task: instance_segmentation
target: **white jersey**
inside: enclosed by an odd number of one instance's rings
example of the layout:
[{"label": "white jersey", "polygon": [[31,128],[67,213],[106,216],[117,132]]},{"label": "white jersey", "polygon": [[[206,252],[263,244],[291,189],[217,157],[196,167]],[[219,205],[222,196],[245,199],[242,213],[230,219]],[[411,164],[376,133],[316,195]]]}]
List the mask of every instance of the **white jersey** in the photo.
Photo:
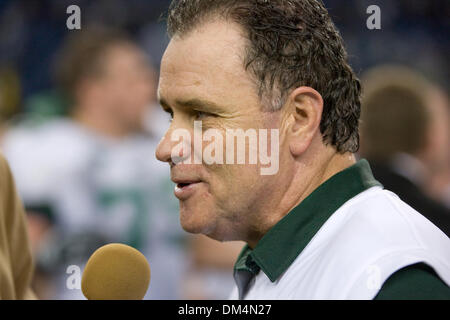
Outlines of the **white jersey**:
[{"label": "white jersey", "polygon": [[185,259],[181,242],[185,234],[180,227],[177,204],[173,196],[173,186],[169,179],[169,167],[155,159],[155,151],[158,141],[148,136],[137,135],[118,141],[109,140],[90,131],[67,119],[58,119],[36,127],[18,127],[10,131],[4,138],[3,150],[11,165],[21,197],[26,205],[31,206],[43,204],[50,206],[55,216],[56,226],[65,239],[85,234],[95,234],[102,237],[108,242],[119,242],[131,245],[144,253],[149,260],[152,270],[152,283],[149,298],[170,299],[179,297],[177,291]]},{"label": "white jersey", "polygon": [[[374,299],[382,285],[393,273],[407,266],[422,262],[432,267],[437,274],[446,284],[450,286],[450,239],[439,229],[423,216],[398,198],[395,194],[378,186],[373,186],[352,197],[336,210],[317,231],[297,256],[292,256],[292,261],[287,268],[281,270],[277,269],[277,264],[283,263],[284,257],[279,260],[269,261],[270,253],[258,253],[256,246],[254,259],[260,264],[262,269],[249,283],[248,290],[243,299]],[[313,195],[307,209],[296,213],[307,214],[309,209],[317,207],[317,212],[311,212],[311,217],[315,214],[320,215],[323,210],[313,203],[318,198]],[[334,202],[333,193],[338,184],[329,190],[329,201]],[[238,288],[235,288],[230,298],[239,299]],[[293,216],[288,219],[305,219]],[[302,234],[297,242],[302,242]]]}]

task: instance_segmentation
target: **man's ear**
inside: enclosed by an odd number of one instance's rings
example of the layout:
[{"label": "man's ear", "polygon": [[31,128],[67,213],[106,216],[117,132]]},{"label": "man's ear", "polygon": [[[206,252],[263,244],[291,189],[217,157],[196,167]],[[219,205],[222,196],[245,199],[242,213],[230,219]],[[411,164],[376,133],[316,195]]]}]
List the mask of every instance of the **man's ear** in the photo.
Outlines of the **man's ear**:
[{"label": "man's ear", "polygon": [[299,87],[290,94],[287,101],[288,105],[287,111],[291,113],[287,115],[290,119],[289,135],[290,137],[289,142],[291,154],[296,157],[302,154],[310,145],[315,134],[320,133],[320,125],[322,117],[323,107],[323,98],[317,91],[309,87]]}]

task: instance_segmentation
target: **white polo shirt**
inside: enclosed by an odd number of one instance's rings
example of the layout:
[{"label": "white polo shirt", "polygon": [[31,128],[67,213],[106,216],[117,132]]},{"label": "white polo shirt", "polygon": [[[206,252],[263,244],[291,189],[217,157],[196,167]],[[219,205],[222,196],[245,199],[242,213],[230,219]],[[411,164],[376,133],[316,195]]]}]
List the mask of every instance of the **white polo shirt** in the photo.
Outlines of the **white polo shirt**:
[{"label": "white polo shirt", "polygon": [[420,272],[408,283],[408,273],[396,285],[402,286],[431,281],[441,295],[450,299],[450,239],[437,227],[391,192],[383,189],[380,183],[375,180],[367,160],[362,160],[351,167],[337,174],[320,186],[277,224],[262,238],[252,251],[247,245],[241,253],[235,266],[234,274],[237,285],[231,295],[230,299],[372,299],[376,297],[386,280],[402,268],[420,263],[424,264],[432,268],[434,276],[427,274],[423,277]]}]

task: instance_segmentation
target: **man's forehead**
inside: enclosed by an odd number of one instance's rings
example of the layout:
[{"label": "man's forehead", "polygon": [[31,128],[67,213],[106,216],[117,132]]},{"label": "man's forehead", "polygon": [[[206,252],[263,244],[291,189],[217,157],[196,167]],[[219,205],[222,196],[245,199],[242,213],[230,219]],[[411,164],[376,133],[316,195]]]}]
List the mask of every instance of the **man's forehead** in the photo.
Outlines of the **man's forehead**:
[{"label": "man's forehead", "polygon": [[242,35],[241,29],[237,24],[228,22],[224,20],[220,20],[203,23],[183,36],[174,36],[171,40],[162,59],[161,68],[161,72],[175,72],[188,70],[197,66],[221,69],[225,71],[232,69],[243,69],[243,56],[245,40]]},{"label": "man's forehead", "polygon": [[229,90],[232,85],[249,84],[250,80],[244,67],[243,56],[245,40],[239,27],[235,24],[221,20],[205,23],[181,37],[175,36],[169,44],[163,57],[161,64],[159,95],[166,98],[169,93],[177,93],[200,90],[207,90],[211,93],[222,94],[220,89]]}]

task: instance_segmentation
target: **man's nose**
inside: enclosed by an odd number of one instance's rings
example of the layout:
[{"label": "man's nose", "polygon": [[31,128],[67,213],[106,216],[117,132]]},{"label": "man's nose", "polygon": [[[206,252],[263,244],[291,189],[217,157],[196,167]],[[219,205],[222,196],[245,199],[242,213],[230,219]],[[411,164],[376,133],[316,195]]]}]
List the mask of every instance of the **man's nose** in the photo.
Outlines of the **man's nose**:
[{"label": "man's nose", "polygon": [[[189,158],[191,153],[190,150],[191,147],[189,143],[191,141],[190,136],[186,137],[189,131],[185,129],[180,129],[169,128],[169,129],[159,143],[156,149],[155,153],[156,157],[159,161],[166,162],[172,165],[182,162],[186,159]],[[182,135],[178,134],[174,134],[174,130],[182,131]],[[172,135],[176,136],[172,139]]]},{"label": "man's nose", "polygon": [[171,151],[172,149],[170,135],[170,130],[168,130],[159,143],[156,149],[155,153],[156,157],[159,161],[171,163]]}]

